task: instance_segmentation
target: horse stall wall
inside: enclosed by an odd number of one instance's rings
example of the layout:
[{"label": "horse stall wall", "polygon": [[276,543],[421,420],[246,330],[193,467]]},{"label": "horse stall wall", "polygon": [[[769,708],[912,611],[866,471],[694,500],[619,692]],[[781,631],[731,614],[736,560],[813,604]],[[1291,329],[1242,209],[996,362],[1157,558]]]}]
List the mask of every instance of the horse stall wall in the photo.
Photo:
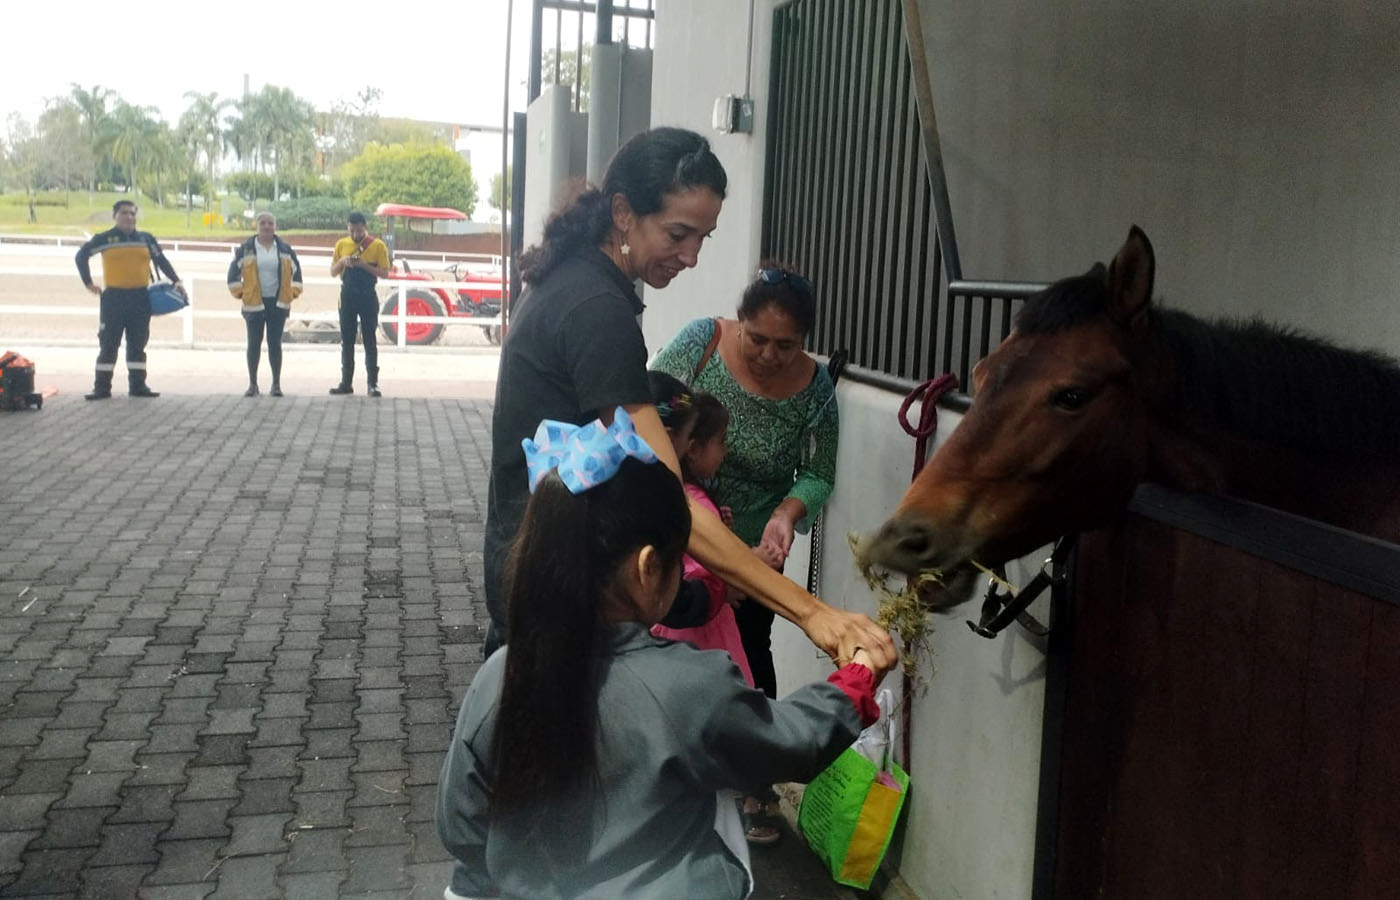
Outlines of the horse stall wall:
[{"label": "horse stall wall", "polygon": [[1252,505],[1157,491],[1140,490],[1134,509],[1117,527],[1083,536],[1075,559],[1069,630],[1054,654],[1067,653],[1059,780],[1045,786],[1059,801],[1054,857],[1040,860],[1053,870],[1053,896],[1062,898],[1247,897],[1400,897],[1400,666],[1400,548]]},{"label": "horse stall wall", "polygon": [[[974,602],[948,617],[935,617],[934,658],[926,691],[917,695],[912,716],[911,786],[902,826],[892,844],[886,865],[919,897],[1029,898],[1032,889],[1046,662],[1043,646],[1015,624],[994,641],[975,636],[963,622],[979,613]],[[911,475],[914,442],[900,430],[896,417],[902,395],[857,382],[849,375],[837,384],[842,426],[836,488],[825,509],[819,595],[834,605],[875,614],[874,599],[852,562],[845,535],[877,524],[897,506]],[[831,665],[795,627],[779,618],[772,631],[780,695],[831,673]],[[800,537],[788,561],[787,576],[803,582],[807,568],[809,540]],[[937,437],[945,440],[961,418],[950,409],[940,409]],[[1007,573],[1014,583],[1025,583],[1031,572],[1013,563]],[[900,698],[899,676],[892,672],[883,685]],[[1037,604],[1031,612],[1041,618],[1049,611]]]},{"label": "horse stall wall", "polygon": [[[925,898],[1030,898],[1033,880],[1045,663],[1043,649],[1015,625],[994,642],[973,635],[962,622],[978,614],[974,603],[960,615],[938,619],[934,643],[937,670],[913,709],[911,787],[904,817],[885,863],[915,895]],[[774,0],[722,0],[668,0],[657,5],[652,123],[687,127],[708,136],[729,177],[729,192],[717,226],[694,271],[683,274],[663,291],[645,291],[647,306],[642,325],[649,349],[659,350],[690,318],[732,314],[757,262],[761,242],[768,106]],[[902,392],[856,384],[849,375],[838,384],[841,430],[836,490],[826,509],[820,593],[833,604],[874,614],[876,602],[856,576],[844,536],[874,527],[893,511],[910,480],[914,442],[896,424]],[[798,631],[780,620],[773,630],[780,693],[828,675],[832,667]],[[753,134],[718,134],[710,126],[714,98],[741,93],[747,85],[757,107]],[[786,571],[795,580],[806,581],[808,541],[798,538]],[[947,438],[960,416],[940,410],[939,439]],[[1022,584],[1026,574],[1011,566],[1010,578]],[[886,683],[899,696],[899,679],[892,674]],[[749,41],[739,25],[752,21],[753,33]]]}]

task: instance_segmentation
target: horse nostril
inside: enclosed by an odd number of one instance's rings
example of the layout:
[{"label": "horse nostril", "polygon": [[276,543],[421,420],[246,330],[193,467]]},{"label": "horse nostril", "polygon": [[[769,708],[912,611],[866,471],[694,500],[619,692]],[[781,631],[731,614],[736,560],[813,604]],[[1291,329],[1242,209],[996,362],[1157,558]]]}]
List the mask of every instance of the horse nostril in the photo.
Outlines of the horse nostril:
[{"label": "horse nostril", "polygon": [[929,552],[930,546],[928,533],[921,529],[912,529],[909,533],[899,539],[896,544],[897,549],[901,553],[920,560]]}]

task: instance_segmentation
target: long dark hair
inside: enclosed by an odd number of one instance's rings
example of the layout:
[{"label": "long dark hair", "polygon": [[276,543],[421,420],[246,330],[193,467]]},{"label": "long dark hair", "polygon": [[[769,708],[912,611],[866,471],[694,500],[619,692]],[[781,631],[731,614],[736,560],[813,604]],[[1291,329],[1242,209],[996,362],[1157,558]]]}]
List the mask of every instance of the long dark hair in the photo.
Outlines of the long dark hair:
[{"label": "long dark hair", "polygon": [[616,571],[630,553],[651,544],[668,572],[680,565],[690,530],[690,516],[681,484],[663,463],[646,464],[629,456],[612,479],[574,496],[554,472],[542,479],[527,507],[506,572],[507,661],[494,738],[493,813],[528,813],[533,799],[562,796],[585,782],[596,770],[599,604],[615,588]]},{"label": "long dark hair", "polygon": [[727,189],[727,175],[705,138],[689,130],[663,126],[633,136],[618,150],[610,162],[600,188],[589,188],[546,222],[542,241],[522,254],[520,263],[523,280],[531,284],[541,284],[561,262],[585,247],[600,247],[612,229],[612,197],[621,193],[638,216],[653,214],[663,207],[667,195],[692,188],[707,187],[723,200]]}]

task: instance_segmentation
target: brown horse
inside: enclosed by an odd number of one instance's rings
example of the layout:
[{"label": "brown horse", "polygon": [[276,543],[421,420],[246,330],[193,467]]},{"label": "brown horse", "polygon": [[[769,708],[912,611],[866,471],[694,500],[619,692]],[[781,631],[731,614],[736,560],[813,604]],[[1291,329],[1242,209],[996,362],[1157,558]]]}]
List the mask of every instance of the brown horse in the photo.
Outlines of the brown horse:
[{"label": "brown horse", "polygon": [[1188,491],[1228,494],[1391,541],[1400,541],[1400,366],[1378,354],[1346,350],[1260,322],[1207,323],[1184,313],[1156,308],[1150,303],[1155,262],[1147,236],[1135,226],[1107,271],[1098,263],[1085,275],[1061,280],[1027,301],[1010,336],[973,370],[974,403],[954,433],[930,460],[891,518],[859,543],[860,560],[904,574],[939,569],[949,585],[932,603],[942,609],[966,600],[977,576],[969,561],[993,566],[1026,554],[1063,534],[1104,525],[1126,506],[1136,485],[1146,479]]}]

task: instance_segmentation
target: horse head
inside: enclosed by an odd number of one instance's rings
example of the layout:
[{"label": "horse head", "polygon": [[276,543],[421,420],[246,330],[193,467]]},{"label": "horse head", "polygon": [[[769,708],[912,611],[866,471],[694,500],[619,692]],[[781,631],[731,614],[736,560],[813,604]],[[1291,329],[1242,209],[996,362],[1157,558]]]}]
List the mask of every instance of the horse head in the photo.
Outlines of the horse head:
[{"label": "horse head", "polygon": [[1143,380],[1137,362],[1153,317],[1149,315],[1155,264],[1151,244],[1136,225],[1108,269],[1098,263],[1084,275],[1061,280],[1028,300],[1005,342],[975,366],[972,376],[972,405],[957,428],[932,457],[907,492],[893,516],[856,545],[859,562],[901,573],[942,572],[946,587],[927,599],[935,609],[946,610],[970,598],[978,573],[971,563],[994,566],[1026,554],[1067,532],[1099,525],[1125,506],[1148,463],[1148,423]]}]

